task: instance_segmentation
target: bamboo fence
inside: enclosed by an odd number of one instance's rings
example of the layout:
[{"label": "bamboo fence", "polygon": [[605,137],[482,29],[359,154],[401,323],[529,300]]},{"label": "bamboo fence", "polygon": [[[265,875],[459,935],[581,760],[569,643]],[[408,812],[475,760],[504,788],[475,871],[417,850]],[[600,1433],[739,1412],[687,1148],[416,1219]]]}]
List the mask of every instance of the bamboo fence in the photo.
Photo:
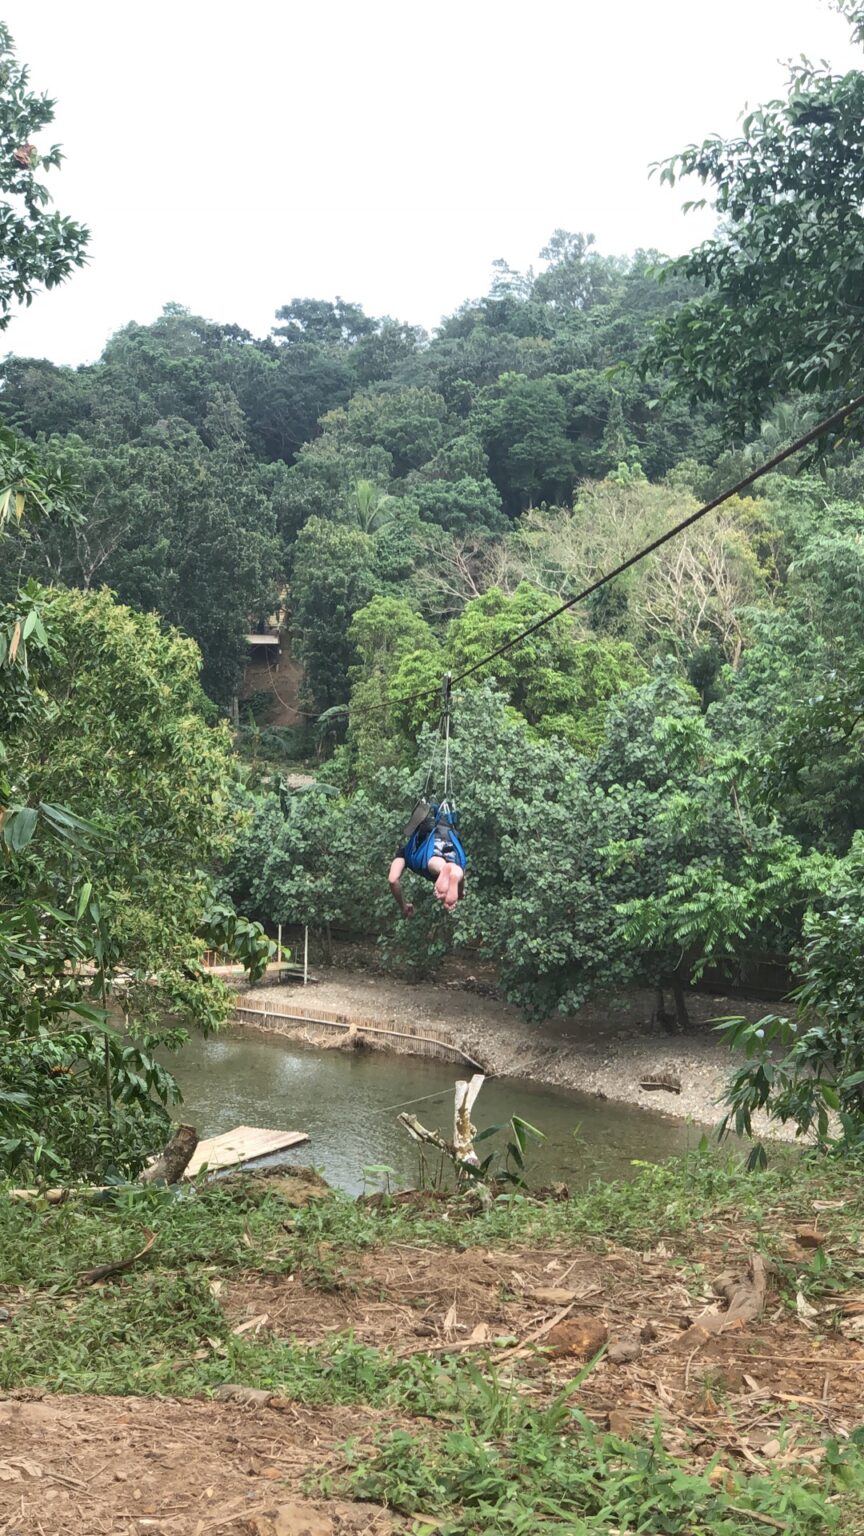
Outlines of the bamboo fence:
[{"label": "bamboo fence", "polygon": [[266,1029],[271,1025],[310,1025],[330,1030],[347,1032],[353,1030],[364,1035],[370,1035],[384,1043],[388,1041],[408,1042],[408,1050],[403,1046],[403,1053],[436,1058],[470,1066],[476,1072],[484,1072],[484,1068],[443,1034],[432,1027],[424,1027],[422,1031],[409,1025],[400,1030],[391,1029],[364,1019],[348,1019],[343,1015],[320,1010],[313,1014],[304,1012],[281,1013],[270,1009],[237,1005],[233,1012],[240,1020],[253,1019]]}]

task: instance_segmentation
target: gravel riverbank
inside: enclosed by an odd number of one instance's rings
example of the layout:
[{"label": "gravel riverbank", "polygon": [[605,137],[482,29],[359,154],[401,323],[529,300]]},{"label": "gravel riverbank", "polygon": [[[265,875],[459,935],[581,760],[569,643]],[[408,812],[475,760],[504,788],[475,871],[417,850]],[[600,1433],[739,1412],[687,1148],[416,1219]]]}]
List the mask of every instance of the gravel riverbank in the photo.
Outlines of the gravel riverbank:
[{"label": "gravel riverbank", "polygon": [[[720,1119],[719,1098],[736,1061],[710,1022],[731,1013],[758,1017],[769,1009],[762,1003],[700,994],[687,998],[693,1027],[686,1035],[671,1035],[652,1020],[654,993],[635,990],[621,998],[595,999],[575,1016],[556,1016],[540,1025],[526,1023],[520,1012],[465,977],[413,986],[362,970],[339,969],[322,971],[316,984],[305,989],[297,984],[251,988],[246,995],[250,1005],[288,1012],[336,1014],[389,1028],[431,1029],[443,1034],[485,1066],[490,1074],[525,1078],[555,1086],[571,1088],[681,1118],[713,1123]],[[647,1074],[669,1073],[681,1082],[681,1093],[643,1089],[640,1084]]]}]

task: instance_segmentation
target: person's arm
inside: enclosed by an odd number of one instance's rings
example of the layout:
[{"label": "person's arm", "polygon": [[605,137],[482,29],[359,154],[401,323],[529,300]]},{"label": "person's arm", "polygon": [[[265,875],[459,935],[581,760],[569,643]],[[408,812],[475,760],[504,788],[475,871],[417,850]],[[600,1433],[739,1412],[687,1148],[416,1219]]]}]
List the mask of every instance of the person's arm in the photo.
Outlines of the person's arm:
[{"label": "person's arm", "polygon": [[413,916],[415,910],[413,904],[406,901],[401,885],[401,878],[406,866],[405,858],[397,857],[392,862],[389,873],[389,881],[391,892],[402,915],[407,918]]}]

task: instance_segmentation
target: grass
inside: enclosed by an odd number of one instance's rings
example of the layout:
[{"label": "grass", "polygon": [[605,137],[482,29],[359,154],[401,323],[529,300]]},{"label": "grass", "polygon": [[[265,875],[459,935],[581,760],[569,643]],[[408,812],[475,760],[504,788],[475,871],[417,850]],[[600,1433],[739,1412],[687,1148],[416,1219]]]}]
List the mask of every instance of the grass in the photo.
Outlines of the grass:
[{"label": "grass", "polygon": [[[400,1421],[371,1446],[351,1449],[337,1491],[385,1503],[433,1536],[527,1536],[527,1532],[696,1536],[785,1530],[791,1536],[812,1536],[839,1528],[842,1499],[844,1536],[864,1531],[864,1465],[858,1445],[828,1446],[818,1471],[773,1466],[753,1477],[699,1470],[665,1452],[658,1437],[628,1442],[600,1432],[563,1396],[542,1407],[522,1394],[525,1383],[481,1373],[469,1359],[419,1354],[404,1360],[342,1334],[312,1348],[272,1336],[234,1335],[219,1303],[217,1281],[251,1271],[266,1275],[301,1273],[306,1287],[351,1291],[353,1260],[360,1251],[396,1242],[461,1247],[578,1241],[601,1250],[610,1241],[643,1249],[671,1237],[688,1266],[732,1228],[747,1230],[776,1258],[782,1292],[792,1307],[799,1287],[818,1298],[861,1283],[861,1238],[864,1221],[860,1174],[837,1163],[794,1160],[758,1175],[698,1154],[674,1164],[639,1169],[633,1182],[595,1185],[566,1202],[542,1204],[510,1195],[479,1216],[465,1202],[419,1208],[390,1203],[378,1211],[337,1196],[292,1211],[264,1179],[235,1179],[195,1190],[121,1192],[97,1204],[77,1198],[60,1207],[0,1200],[0,1299],[15,1311],[0,1340],[0,1389],[33,1386],[59,1391],[186,1396],[210,1392],[226,1381],[267,1389],[305,1404],[366,1404]],[[831,1249],[785,1272],[781,1241],[797,1222],[813,1222],[813,1200],[845,1202],[830,1211]],[[148,1230],[157,1234],[152,1252],[141,1265],[99,1287],[81,1287],[81,1272],[139,1251]]]},{"label": "grass", "polygon": [[817,1536],[844,1527],[853,1530],[850,1502],[860,1486],[864,1463],[859,1446],[830,1446],[821,1476],[779,1469],[745,1479],[723,1467],[719,1479],[713,1474],[717,1461],[703,1472],[693,1472],[663,1449],[659,1432],[638,1443],[600,1432],[562,1396],[540,1413],[502,1391],[494,1381],[478,1384],[471,1407],[458,1428],[417,1434],[400,1430],[380,1437],[371,1456],[365,1446],[347,1476],[329,1481],[324,1490],[375,1501],[416,1519],[415,1529],[445,1536],[529,1536],[536,1531],[563,1536],[609,1536],[609,1532],[673,1533],[678,1536],[731,1536],[773,1528],[794,1536]]}]

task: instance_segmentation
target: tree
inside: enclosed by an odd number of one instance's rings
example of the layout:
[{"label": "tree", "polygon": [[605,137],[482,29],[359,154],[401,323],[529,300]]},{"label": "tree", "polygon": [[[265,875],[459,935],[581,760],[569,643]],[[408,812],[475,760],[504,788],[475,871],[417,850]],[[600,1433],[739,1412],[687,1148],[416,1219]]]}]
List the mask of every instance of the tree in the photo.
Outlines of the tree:
[{"label": "tree", "polygon": [[533,287],[533,296],[562,310],[587,310],[608,296],[610,285],[610,265],[592,249],[595,243],[594,235],[571,232],[558,228],[540,254],[548,267],[536,277]]},{"label": "tree", "polygon": [[432,629],[405,598],[378,595],[355,613],[348,635],[358,658],[353,674],[350,707],[348,739],[355,756],[357,777],[366,786],[381,768],[405,764],[413,757],[414,739],[426,708],[417,709],[414,696],[425,691],[424,706],[443,672],[442,652]]},{"label": "tree", "polygon": [[431,389],[411,386],[381,394],[362,392],[352,396],[345,418],[345,429],[349,441],[361,447],[381,447],[391,456],[394,476],[400,478],[427,462],[444,445],[447,434],[445,401]]},{"label": "tree", "polygon": [[[0,734],[16,767],[16,793],[26,801],[70,806],[104,833],[79,859],[80,871],[100,893],[101,920],[111,949],[147,988],[135,994],[139,1013],[169,1006],[173,985],[187,1004],[187,970],[210,889],[205,867],[227,847],[230,750],[227,728],[210,726],[199,682],[200,657],[192,641],[165,630],[156,616],[138,614],[117,604],[108,592],[88,593],[68,590],[44,594],[39,603],[40,622],[53,639],[48,647],[41,643],[28,654],[28,685],[39,704],[22,717],[6,691],[0,716]],[[41,838],[31,843],[34,858],[40,854]]]},{"label": "tree", "polygon": [[[628,889],[627,875],[609,876],[605,847],[626,828],[626,808],[620,798],[589,785],[584,762],[559,742],[540,741],[488,684],[461,699],[452,746],[453,779],[468,848],[466,898],[449,919],[426,902],[411,924],[397,924],[386,945],[392,964],[406,957],[416,973],[434,964],[451,943],[468,944],[494,961],[502,994],[535,1019],[577,1008],[598,987],[616,985],[628,972],[628,957],[616,905]],[[420,743],[420,761],[429,758],[430,733]]]},{"label": "tree", "polygon": [[492,389],[480,397],[472,414],[471,425],[482,441],[490,461],[490,476],[498,488],[508,510],[513,514],[542,497],[554,500],[569,496],[572,487],[574,471],[573,451],[567,435],[567,414],[564,400],[556,380],[551,378],[531,379],[522,374],[504,373]]},{"label": "tree", "polygon": [[[229,744],[203,722],[197,678],[198,656],[190,642],[164,636],[155,618],[138,618],[115,606],[108,594],[44,593],[32,582],[0,614],[0,1043],[0,1165],[31,1171],[48,1165],[59,1175],[103,1178],[106,1172],[136,1172],[163,1138],[168,1121],[165,1105],[177,1093],[172,1078],[152,1057],[151,1046],[166,1038],[165,1015],[173,1012],[210,1026],[225,1015],[224,992],[195,974],[196,935],[209,887],[200,870],[224,837]],[[58,483],[43,475],[24,447],[3,463],[17,514],[73,516]],[[110,994],[136,1016],[131,1042],[118,1033],[105,1008]]]},{"label": "tree", "polygon": [[[695,178],[706,187],[708,200],[720,219],[718,232],[689,254],[668,264],[663,275],[696,283],[701,292],[662,320],[642,356],[642,370],[670,370],[675,387],[696,402],[718,402],[736,431],[756,427],[771,404],[797,394],[821,394],[837,404],[859,392],[864,349],[860,318],[864,289],[861,253],[864,232],[864,73],[858,69],[839,77],[804,60],[790,67],[786,96],[746,115],[740,134],[726,140],[715,136],[672,157],[659,171],[667,184]],[[847,3],[843,8],[861,39],[861,6]]]},{"label": "tree", "polygon": [[357,481],[350,503],[350,510],[352,518],[362,533],[374,535],[392,523],[398,514],[399,504],[396,498],[389,496],[370,480],[361,479]]},{"label": "tree", "polygon": [[236,401],[215,398],[205,420],[212,447],[206,448],[199,435],[180,420],[165,421],[137,444],[114,447],[95,446],[72,435],[50,441],[50,453],[78,488],[83,512],[73,524],[61,529],[53,521],[28,534],[19,552],[23,569],[42,579],[89,588],[105,583],[125,601],[143,610],[154,610],[195,638],[204,658],[203,682],[210,696],[224,704],[242,680],[249,623],[270,613],[276,604],[281,560],[272,512],[258,482],[257,471],[237,433]]},{"label": "tree", "polygon": [[726,742],[714,732],[675,664],[657,663],[652,681],[627,693],[610,708],[606,737],[592,770],[597,783],[611,793],[616,787],[630,805],[631,835],[607,849],[611,868],[627,867],[632,890],[622,908],[636,976],[677,977],[678,987],[710,965],[733,968],[741,954],[787,953],[800,936],[802,919],[823,872],[820,858],[807,855],[783,827],[771,804],[761,794],[759,741]]},{"label": "tree", "polygon": [[311,343],[319,347],[348,348],[375,329],[375,322],[364,314],[361,306],[337,297],[335,302],[296,298],[278,310],[276,318],[283,323],[275,328],[273,334],[289,347]]},{"label": "tree", "polygon": [[85,227],[46,209],[51,197],[39,176],[59,166],[63,157],[58,145],[43,154],[33,141],[54,119],[54,102],[29,90],[29,71],[17,61],[11,35],[5,24],[0,23],[0,330],[8,327],[15,303],[29,305],[38,287],[54,288],[84,263],[89,234]]},{"label": "tree", "polygon": [[292,623],[298,658],[304,663],[307,693],[319,712],[348,701],[350,671],[357,655],[349,636],[353,614],[367,603],[375,591],[372,538],[358,529],[337,525],[313,516],[304,526],[297,539],[291,587]]},{"label": "tree", "polygon": [[[485,678],[494,677],[513,705],[538,734],[546,738],[559,737],[581,752],[595,752],[602,738],[609,699],[646,678],[645,670],[627,643],[578,637],[571,618],[560,616],[483,668]],[[467,605],[462,616],[453,622],[448,633],[448,661],[454,673],[462,672],[518,635],[556,607],[552,599],[523,583],[510,598],[494,587]]]},{"label": "tree", "polygon": [[[728,1110],[722,1129],[734,1128],[739,1135],[753,1136],[753,1115],[760,1110],[781,1124],[794,1123],[797,1135],[811,1139],[823,1149],[830,1147],[858,1155],[864,1142],[864,842],[858,833],[847,857],[832,871],[823,894],[805,919],[801,960],[804,980],[790,994],[796,1010],[793,1016],[768,1015],[755,1023],[741,1018],[725,1023],[729,1045],[746,1050],[747,1062],[731,1076],[726,1095]],[[766,1162],[765,1151],[758,1143],[751,1154],[751,1165]],[[832,1111],[840,1123],[832,1124]]]}]

